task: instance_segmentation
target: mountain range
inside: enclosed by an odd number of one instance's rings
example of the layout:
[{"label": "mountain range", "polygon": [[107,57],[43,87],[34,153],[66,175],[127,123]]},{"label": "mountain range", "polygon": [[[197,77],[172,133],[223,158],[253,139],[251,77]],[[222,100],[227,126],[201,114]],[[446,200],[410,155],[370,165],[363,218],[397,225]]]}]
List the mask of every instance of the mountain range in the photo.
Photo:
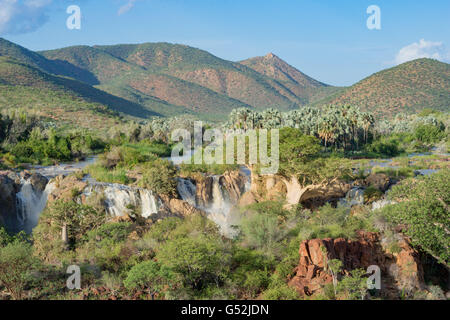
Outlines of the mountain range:
[{"label": "mountain range", "polygon": [[379,116],[390,116],[399,112],[415,112],[426,107],[447,111],[450,104],[450,65],[432,59],[419,59],[377,73],[349,87],[344,88],[327,85],[304,74],[272,53],[238,62],[227,61],[202,50],[179,44],[160,43],[102,46],[77,46],[48,51],[34,52],[4,39],[0,38],[0,109],[15,107],[37,108],[45,114],[65,120],[74,117],[71,113],[86,110],[97,117],[115,117],[119,114],[136,118],[147,118],[153,116],[193,115],[201,119],[213,121],[223,120],[232,109],[245,107],[254,110],[274,108],[284,111],[296,109],[307,104],[317,106],[324,104],[354,104]]}]

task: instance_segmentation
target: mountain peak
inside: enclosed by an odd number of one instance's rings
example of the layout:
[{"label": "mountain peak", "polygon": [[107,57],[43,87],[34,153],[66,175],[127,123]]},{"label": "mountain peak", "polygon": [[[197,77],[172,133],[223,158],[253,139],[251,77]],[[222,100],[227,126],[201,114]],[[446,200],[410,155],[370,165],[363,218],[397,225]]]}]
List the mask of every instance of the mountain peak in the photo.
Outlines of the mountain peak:
[{"label": "mountain peak", "polygon": [[276,55],[271,52],[269,53],[265,56],[265,58],[270,59],[278,58]]}]

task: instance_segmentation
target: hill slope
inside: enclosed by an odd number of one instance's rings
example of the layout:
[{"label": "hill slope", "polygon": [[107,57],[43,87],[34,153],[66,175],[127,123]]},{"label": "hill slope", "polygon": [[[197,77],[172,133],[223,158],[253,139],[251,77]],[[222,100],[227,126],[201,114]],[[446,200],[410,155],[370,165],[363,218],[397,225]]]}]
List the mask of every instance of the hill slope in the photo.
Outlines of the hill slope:
[{"label": "hill slope", "polygon": [[78,125],[88,128],[97,128],[105,126],[109,123],[117,121],[117,111],[136,117],[145,117],[157,115],[140,106],[92,87],[87,84],[68,78],[48,74],[37,68],[23,63],[9,57],[0,57],[0,110],[23,108],[34,110],[47,117],[66,122],[74,122]]},{"label": "hill slope", "polygon": [[[306,92],[295,91],[297,83],[293,85],[285,81],[268,76],[243,64],[223,60],[205,51],[183,45],[164,43],[144,43],[146,44],[84,47],[75,47],[41,52],[46,58],[66,61],[78,67],[88,70],[93,73],[100,82],[99,87],[126,98],[138,102],[157,99],[179,107],[183,107],[199,114],[213,114],[220,118],[234,108],[241,107],[253,108],[261,110],[272,107],[282,110],[290,110],[309,101]],[[324,86],[318,82],[308,77],[308,81],[314,82],[311,88]],[[131,95],[124,95],[124,87],[127,92],[133,91]],[[115,74],[111,73],[111,69],[116,71],[123,70]],[[91,52],[96,51],[95,57]]]},{"label": "hill slope", "polygon": [[99,83],[93,74],[89,71],[71,64],[66,61],[58,60],[49,60],[37,53],[20,46],[4,39],[0,37],[0,56],[5,56],[10,57],[18,61],[38,68],[48,73],[62,76],[71,77],[80,81],[93,85]]},{"label": "hill slope", "polygon": [[419,59],[413,61],[407,62],[393,68],[381,71],[334,95],[327,99],[326,102],[337,104],[351,104],[359,106],[363,109],[372,111],[379,116],[391,116],[401,112],[416,112],[426,108],[433,108],[446,111],[450,111],[450,64],[445,63],[430,59]]}]

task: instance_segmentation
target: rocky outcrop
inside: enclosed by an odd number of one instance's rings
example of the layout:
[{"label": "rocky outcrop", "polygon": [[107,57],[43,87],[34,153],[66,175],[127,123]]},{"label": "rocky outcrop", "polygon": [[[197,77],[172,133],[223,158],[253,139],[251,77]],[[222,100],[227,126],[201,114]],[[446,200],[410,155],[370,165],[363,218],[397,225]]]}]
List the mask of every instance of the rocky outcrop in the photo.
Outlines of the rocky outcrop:
[{"label": "rocky outcrop", "polygon": [[340,259],[344,265],[342,275],[348,274],[352,270],[359,268],[367,269],[370,265],[376,265],[380,267],[382,274],[382,291],[392,293],[392,290],[410,290],[423,288],[423,271],[420,264],[418,253],[411,247],[406,239],[402,239],[399,243],[401,250],[395,253],[384,248],[379,233],[359,232],[357,240],[349,240],[341,238],[335,239],[315,239],[303,241],[300,246],[299,253],[300,257],[299,264],[295,271],[295,275],[288,283],[302,295],[312,295],[319,292],[325,284],[332,282],[332,278],[327,269],[327,262],[333,259]]},{"label": "rocky outcrop", "polygon": [[81,193],[88,185],[88,183],[79,179],[75,175],[71,175],[66,177],[62,176],[59,176],[52,180],[52,182],[55,186],[54,190],[48,195],[48,202],[49,204],[55,201],[60,200],[69,201],[73,199],[76,193]]},{"label": "rocky outcrop", "polygon": [[[251,190],[253,199],[257,201],[276,200],[284,200],[291,205],[300,203],[309,208],[317,207],[329,201],[337,200],[345,196],[350,189],[351,185],[342,181],[335,181],[328,183],[313,185],[301,186],[296,178],[289,180],[281,176],[277,175],[258,176],[255,172],[252,175],[252,186]],[[246,196],[248,201],[250,196]]]},{"label": "rocky outcrop", "polygon": [[368,186],[372,186],[384,193],[384,192],[388,190],[388,189],[392,183],[391,179],[385,174],[379,173],[371,173],[365,180],[365,184]]},{"label": "rocky outcrop", "polygon": [[16,184],[14,180],[9,177],[10,172],[2,172],[0,175],[0,226],[4,226],[9,231],[16,231],[15,229],[17,217],[16,214],[17,211],[16,206],[17,202],[16,197],[17,192],[19,192],[20,186]]},{"label": "rocky outcrop", "polygon": [[222,175],[219,180],[222,187],[228,196],[228,199],[234,204],[238,202],[241,196],[245,191],[245,185],[248,178],[239,171],[228,171]]},{"label": "rocky outcrop", "polygon": [[187,202],[180,199],[169,198],[167,197],[162,197],[164,205],[160,212],[166,211],[166,215],[173,215],[181,217],[186,217],[194,215],[199,215],[206,216],[206,213],[199,209],[191,205]]},{"label": "rocky outcrop", "polygon": [[196,200],[198,205],[202,207],[207,207],[210,202],[211,204],[212,197],[213,177],[209,176],[205,177],[201,177],[200,179],[196,179]]},{"label": "rocky outcrop", "polygon": [[195,195],[197,206],[203,208],[208,208],[214,202],[214,184],[218,182],[226,198],[226,200],[233,204],[238,203],[242,195],[245,191],[245,186],[248,178],[239,171],[228,171],[220,176],[200,176],[195,178],[196,195]]},{"label": "rocky outcrop", "polygon": [[33,173],[30,177],[30,181],[34,189],[37,191],[43,192],[45,189],[49,180],[45,177],[38,173]]}]

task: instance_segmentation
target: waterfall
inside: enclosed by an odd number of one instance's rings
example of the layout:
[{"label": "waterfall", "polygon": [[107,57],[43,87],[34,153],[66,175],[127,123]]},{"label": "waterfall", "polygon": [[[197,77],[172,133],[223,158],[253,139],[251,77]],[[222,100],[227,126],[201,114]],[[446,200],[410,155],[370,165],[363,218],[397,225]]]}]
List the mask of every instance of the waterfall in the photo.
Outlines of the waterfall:
[{"label": "waterfall", "polygon": [[340,199],[337,206],[350,207],[357,205],[363,205],[364,203],[364,190],[358,187],[354,187],[356,188],[352,188],[346,195],[345,198]]},{"label": "waterfall", "polygon": [[208,218],[215,222],[219,226],[222,233],[226,236],[231,238],[235,236],[235,231],[232,227],[233,223],[232,221],[234,220],[231,214],[232,206],[230,202],[225,195],[222,187],[220,183],[220,176],[213,176],[212,197],[211,203],[205,210],[208,214]]},{"label": "waterfall", "polygon": [[177,187],[178,192],[182,199],[191,205],[195,207],[196,207],[196,186],[190,181],[192,180],[179,178],[178,180]]},{"label": "waterfall", "polygon": [[153,215],[158,213],[158,204],[155,196],[154,196],[152,191],[146,189],[142,189],[138,192],[140,192],[142,211],[141,215],[145,218],[148,218]]},{"label": "waterfall", "polygon": [[117,184],[96,183],[89,186],[84,192],[87,197],[91,196],[93,192],[95,192],[103,195],[105,199],[106,212],[111,216],[116,217],[122,216],[126,213],[130,213],[135,210],[139,210],[142,217],[147,218],[158,213],[159,203],[157,199],[151,190],[135,188]]},{"label": "waterfall", "polygon": [[48,183],[44,191],[39,191],[34,189],[29,179],[27,180],[22,179],[21,182],[22,188],[21,186],[20,192],[16,194],[17,204],[17,219],[21,230],[25,230],[27,233],[31,233],[32,230],[37,224],[41,213],[45,208],[47,202],[48,196],[56,187],[54,183]]}]

